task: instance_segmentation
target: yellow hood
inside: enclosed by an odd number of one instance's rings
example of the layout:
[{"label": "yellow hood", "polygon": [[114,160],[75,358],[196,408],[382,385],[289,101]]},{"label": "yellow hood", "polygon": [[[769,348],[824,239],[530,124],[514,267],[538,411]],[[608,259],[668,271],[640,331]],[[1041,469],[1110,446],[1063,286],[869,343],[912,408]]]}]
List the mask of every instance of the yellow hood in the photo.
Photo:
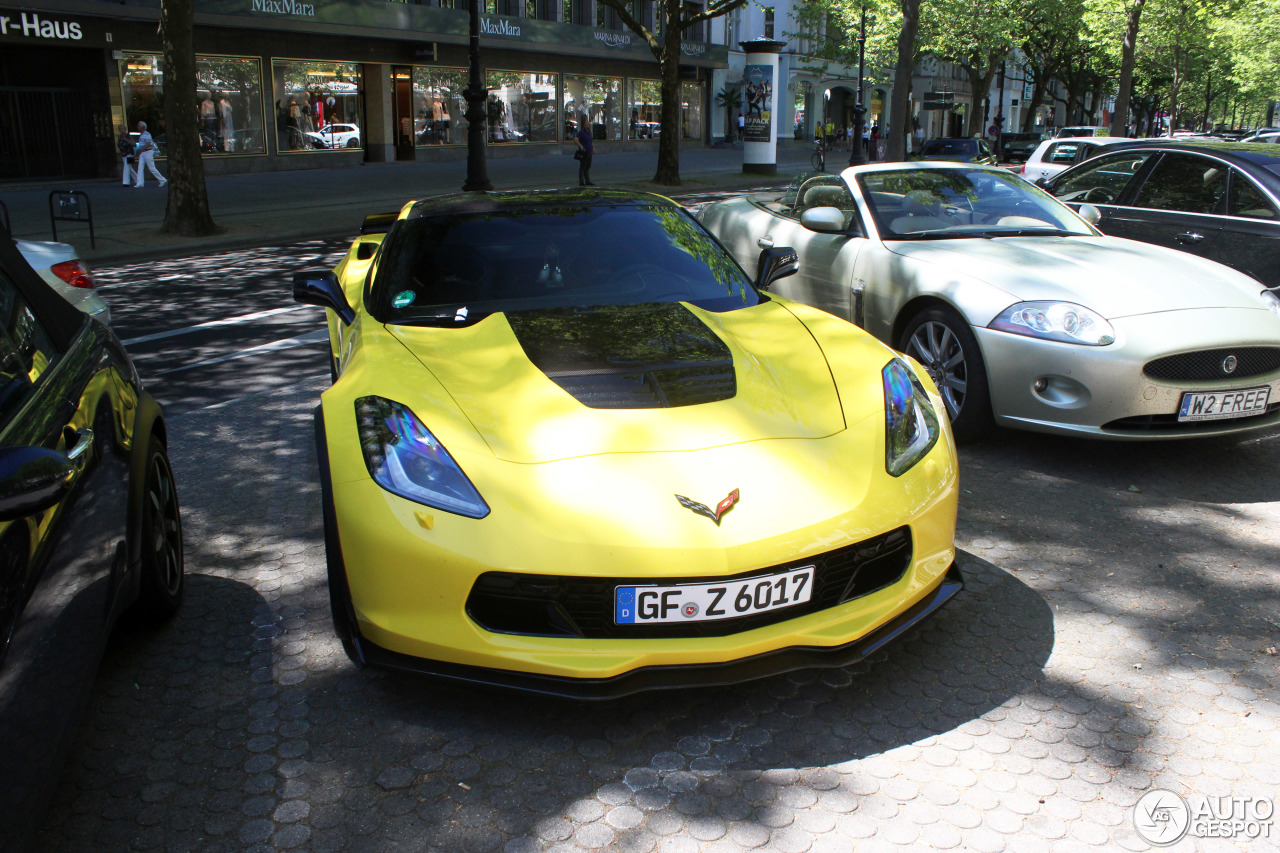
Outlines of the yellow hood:
[{"label": "yellow hood", "polygon": [[449,329],[403,326],[387,327],[441,383],[499,460],[534,463],[614,452],[690,451],[765,439],[809,439],[829,436],[844,429],[845,422],[832,374],[824,354],[804,325],[782,304],[773,302],[718,314],[683,305],[727,350],[736,387],[730,397],[700,404],[649,408],[592,408],[582,402],[533,362],[506,315],[494,314],[473,325]]}]

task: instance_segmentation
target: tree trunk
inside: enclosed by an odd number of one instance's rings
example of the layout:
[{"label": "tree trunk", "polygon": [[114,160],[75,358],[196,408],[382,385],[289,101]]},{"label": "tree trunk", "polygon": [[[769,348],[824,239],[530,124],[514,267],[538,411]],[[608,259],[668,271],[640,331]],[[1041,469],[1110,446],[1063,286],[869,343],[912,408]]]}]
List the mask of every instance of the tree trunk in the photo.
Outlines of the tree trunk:
[{"label": "tree trunk", "polygon": [[884,129],[882,136],[887,137],[885,160],[892,162],[906,160],[906,136],[910,126],[910,92],[914,61],[915,45],[919,24],[919,0],[899,0],[903,17],[902,28],[897,41],[897,53],[888,127]]},{"label": "tree trunk", "polygon": [[1122,46],[1122,56],[1118,84],[1118,91],[1115,102],[1110,128],[1111,136],[1123,136],[1125,127],[1129,122],[1129,116],[1133,76],[1136,59],[1136,41],[1139,30],[1139,23],[1145,0],[1134,0],[1127,17],[1126,30]]},{"label": "tree trunk", "polygon": [[662,186],[681,187],[679,169],[679,148],[681,135],[680,116],[680,79],[679,75],[680,31],[672,27],[666,34],[666,42],[662,52],[661,71],[662,75],[661,86],[662,100],[660,117],[661,128],[659,143],[657,170],[652,182]]},{"label": "tree trunk", "polygon": [[205,236],[221,233],[210,214],[202,160],[196,96],[197,81],[193,40],[194,0],[162,0],[159,32],[163,51],[165,133],[167,140],[168,194],[165,218],[161,231],[186,236]]},{"label": "tree trunk", "polygon": [[1033,87],[1032,96],[1027,103],[1023,119],[1023,132],[1033,132],[1038,111],[1045,99],[1046,81],[1053,76],[1054,71],[1048,67],[1033,72]]},{"label": "tree trunk", "polygon": [[969,125],[968,133],[970,137],[985,137],[985,130],[987,119],[986,114],[980,114],[976,106],[976,101],[980,95],[986,99],[989,105],[991,83],[996,71],[996,66],[988,61],[985,73],[979,74],[974,66],[964,66],[969,78],[975,101],[975,108],[969,117],[968,125]]}]

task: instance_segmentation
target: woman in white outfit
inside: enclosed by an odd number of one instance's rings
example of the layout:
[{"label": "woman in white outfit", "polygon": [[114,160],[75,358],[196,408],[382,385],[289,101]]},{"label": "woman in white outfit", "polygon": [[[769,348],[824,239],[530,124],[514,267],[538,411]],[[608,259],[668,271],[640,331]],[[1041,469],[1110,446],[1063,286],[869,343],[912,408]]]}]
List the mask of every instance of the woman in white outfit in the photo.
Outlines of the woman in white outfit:
[{"label": "woman in white outfit", "polygon": [[140,135],[135,148],[137,164],[136,168],[137,176],[134,188],[141,188],[145,182],[145,176],[144,167],[154,175],[161,187],[166,186],[167,180],[158,170],[154,163],[155,147],[153,139],[147,130],[147,126],[145,122],[139,120],[137,128]]}]

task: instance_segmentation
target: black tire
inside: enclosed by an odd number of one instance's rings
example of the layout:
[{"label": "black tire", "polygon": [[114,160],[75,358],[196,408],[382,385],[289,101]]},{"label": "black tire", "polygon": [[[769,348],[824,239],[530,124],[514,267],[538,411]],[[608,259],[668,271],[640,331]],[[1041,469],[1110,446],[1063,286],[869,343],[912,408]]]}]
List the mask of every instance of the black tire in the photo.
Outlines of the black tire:
[{"label": "black tire", "polygon": [[354,137],[347,139],[345,146],[347,148],[354,149],[360,147],[360,143],[358,139]]},{"label": "black tire", "polygon": [[820,172],[825,171],[825,159],[822,152],[815,152],[811,157],[811,164],[814,170]]},{"label": "black tire", "polygon": [[152,435],[147,450],[141,523],[139,596],[134,608],[137,615],[145,620],[160,621],[173,616],[180,606],[185,590],[182,528],[175,481],[164,444]]},{"label": "black tire", "polygon": [[977,342],[968,325],[954,310],[944,306],[933,306],[915,315],[908,323],[899,342],[899,349],[919,361],[933,379],[941,394],[957,441],[971,441],[986,436],[994,427],[987,374]]}]

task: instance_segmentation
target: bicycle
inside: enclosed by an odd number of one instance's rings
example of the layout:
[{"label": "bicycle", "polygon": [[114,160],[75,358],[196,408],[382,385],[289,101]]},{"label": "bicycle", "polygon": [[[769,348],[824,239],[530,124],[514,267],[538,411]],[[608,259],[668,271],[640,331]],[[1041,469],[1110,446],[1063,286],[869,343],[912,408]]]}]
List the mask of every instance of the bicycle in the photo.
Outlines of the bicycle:
[{"label": "bicycle", "polygon": [[825,172],[825,147],[822,139],[817,139],[814,144],[816,148],[811,156],[811,164],[814,170],[820,172]]}]

